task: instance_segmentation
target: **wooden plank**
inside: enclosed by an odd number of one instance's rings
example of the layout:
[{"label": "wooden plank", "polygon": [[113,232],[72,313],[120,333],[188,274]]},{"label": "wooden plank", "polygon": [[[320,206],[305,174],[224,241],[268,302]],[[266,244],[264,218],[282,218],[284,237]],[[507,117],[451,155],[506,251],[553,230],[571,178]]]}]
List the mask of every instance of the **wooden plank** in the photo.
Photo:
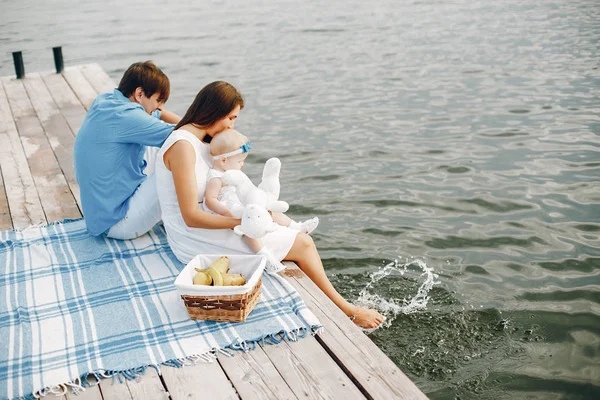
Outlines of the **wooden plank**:
[{"label": "wooden plank", "polygon": [[30,74],[23,82],[34,109],[41,123],[47,139],[52,149],[68,185],[73,197],[77,203],[79,213],[74,213],[67,218],[79,218],[82,214],[82,210],[80,200],[80,190],[76,179],[73,160],[74,136],[65,119],[64,119],[40,75],[38,74]]},{"label": "wooden plank", "polygon": [[287,399],[296,399],[296,397],[270,360],[260,346],[250,352],[234,351],[234,357],[229,357],[219,354],[218,360],[229,379],[243,400],[258,400],[270,399],[274,400]]},{"label": "wooden plank", "polygon": [[351,378],[371,397],[377,399],[428,399],[415,385],[354,323],[293,263],[286,263],[291,273],[286,274],[288,281],[297,289],[309,308],[313,311],[324,327],[324,333],[318,336],[320,342],[331,354],[335,354],[341,367],[345,369]]},{"label": "wooden plank", "polygon": [[62,74],[63,76],[73,92],[87,111],[98,94],[83,75],[78,67],[74,66],[64,68]]},{"label": "wooden plank", "polygon": [[[66,400],[103,400],[102,395],[98,386],[92,386],[94,387],[85,388],[85,391],[79,391],[77,395],[73,394],[70,389],[66,394],[65,397]],[[49,398],[45,400],[50,400]]]},{"label": "wooden plank", "polygon": [[144,400],[169,399],[169,394],[164,387],[160,378],[154,368],[147,368],[144,374],[135,380],[130,381],[124,380],[122,382],[115,378],[108,378],[101,380],[99,387],[104,400]]},{"label": "wooden plank", "polygon": [[169,399],[169,394],[164,387],[159,376],[154,368],[147,368],[143,376],[141,376],[139,380],[127,381],[127,385],[131,394],[132,400],[160,400]]},{"label": "wooden plank", "polygon": [[165,367],[161,368],[162,376],[168,391],[173,400],[195,399],[200,400],[207,398],[207,393],[210,393],[210,399],[219,400],[238,400],[239,398],[235,390],[222,369],[218,362],[206,363],[208,362],[199,362],[195,365],[191,365],[180,368],[175,368]]},{"label": "wooden plank", "polygon": [[10,211],[13,227],[17,229],[22,229],[32,225],[38,225],[46,222],[46,220],[34,181],[28,165],[26,156],[14,122],[8,101],[2,84],[0,84],[0,162],[6,195]]},{"label": "wooden plank", "polygon": [[131,400],[132,398],[128,385],[124,382],[119,382],[117,378],[115,378],[114,382],[112,378],[101,379],[99,386],[100,391],[104,400]]},{"label": "wooden plank", "polygon": [[364,399],[365,397],[344,372],[340,368],[314,337],[310,336],[294,342],[283,341],[277,345],[266,345],[262,348],[283,378],[298,398],[323,399]]},{"label": "wooden plank", "polygon": [[112,90],[117,87],[113,80],[109,77],[99,64],[95,63],[78,66],[82,73],[97,93],[104,93]]},{"label": "wooden plank", "polygon": [[[76,394],[72,393],[71,389],[67,390],[65,397],[66,400],[103,400],[102,394],[98,385],[86,387],[84,391],[80,391]],[[52,400],[48,398],[44,400]]]},{"label": "wooden plank", "polygon": [[64,78],[63,74],[50,73],[45,74],[41,74],[42,78],[59,109],[61,113],[67,122],[73,135],[76,135],[86,115],[86,110]]},{"label": "wooden plank", "polygon": [[[3,84],[13,115],[36,187],[40,195],[41,204],[48,222],[61,220],[65,218],[77,218],[81,215],[71,192],[63,175],[53,151],[21,81],[9,78],[3,78]],[[46,118],[49,113],[48,109],[42,111],[42,118]]]},{"label": "wooden plank", "polygon": [[12,219],[11,220],[9,205],[3,178],[2,173],[2,167],[0,163],[0,230],[8,230],[13,228]]}]

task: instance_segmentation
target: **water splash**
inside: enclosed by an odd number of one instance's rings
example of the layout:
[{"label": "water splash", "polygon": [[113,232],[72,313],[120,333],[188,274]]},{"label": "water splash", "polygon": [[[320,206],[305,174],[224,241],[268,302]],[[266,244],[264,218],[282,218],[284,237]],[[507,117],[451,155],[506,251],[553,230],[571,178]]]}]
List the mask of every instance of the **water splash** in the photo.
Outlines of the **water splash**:
[{"label": "water splash", "polygon": [[[360,292],[356,304],[365,307],[378,309],[385,317],[385,321],[380,327],[386,328],[391,326],[395,318],[400,314],[411,314],[426,309],[428,303],[430,299],[429,293],[435,284],[439,284],[438,277],[433,268],[428,266],[424,261],[417,259],[406,261],[396,259],[377,271],[370,274],[370,281]],[[387,298],[376,293],[372,293],[377,283],[388,277],[398,275],[403,276],[414,271],[421,272],[416,278],[417,281],[422,281],[415,295],[409,298],[405,297],[401,299],[392,298]],[[368,330],[369,333],[374,330]]]}]

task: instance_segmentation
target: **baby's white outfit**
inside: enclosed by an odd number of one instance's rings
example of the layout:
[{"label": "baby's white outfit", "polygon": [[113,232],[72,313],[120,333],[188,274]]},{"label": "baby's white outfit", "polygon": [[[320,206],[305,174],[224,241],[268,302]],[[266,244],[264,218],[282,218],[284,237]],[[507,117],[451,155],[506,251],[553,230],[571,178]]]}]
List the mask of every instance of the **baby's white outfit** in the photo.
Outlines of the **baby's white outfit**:
[{"label": "baby's white outfit", "polygon": [[[228,210],[232,210],[236,206],[242,206],[242,205],[237,195],[236,190],[234,186],[223,185],[218,195],[218,200],[226,206]],[[224,172],[213,168],[211,168],[208,174],[207,182],[212,179],[217,178],[222,179]],[[206,205],[205,199],[202,203],[202,209],[213,214],[217,214]]]}]

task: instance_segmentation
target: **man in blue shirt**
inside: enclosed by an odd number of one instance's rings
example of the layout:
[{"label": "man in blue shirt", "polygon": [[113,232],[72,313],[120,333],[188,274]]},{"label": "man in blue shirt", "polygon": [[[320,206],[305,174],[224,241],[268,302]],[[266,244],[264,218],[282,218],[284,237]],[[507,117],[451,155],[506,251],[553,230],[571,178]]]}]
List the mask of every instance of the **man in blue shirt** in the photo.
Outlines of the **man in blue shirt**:
[{"label": "man in blue shirt", "polygon": [[144,173],[149,161],[145,158],[146,146],[160,147],[180,119],[177,115],[161,108],[170,95],[170,85],[168,77],[150,61],[133,63],[124,74],[117,88],[110,92],[99,95],[93,102],[77,135],[74,146],[74,160],[76,176],[79,185],[83,213],[89,233],[95,235],[106,233],[109,238],[130,239],[146,233],[161,219],[154,174],[148,176]]}]

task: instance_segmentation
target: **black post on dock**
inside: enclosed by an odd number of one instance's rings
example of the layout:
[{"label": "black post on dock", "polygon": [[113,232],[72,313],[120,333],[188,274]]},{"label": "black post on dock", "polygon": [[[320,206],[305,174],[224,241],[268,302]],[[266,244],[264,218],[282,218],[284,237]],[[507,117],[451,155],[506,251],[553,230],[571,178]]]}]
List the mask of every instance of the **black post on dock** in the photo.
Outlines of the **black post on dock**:
[{"label": "black post on dock", "polygon": [[53,47],[54,62],[55,62],[56,73],[60,73],[63,71],[64,67],[62,51],[62,49],[59,45],[58,47]]},{"label": "black post on dock", "polygon": [[21,79],[25,77],[25,73],[23,60],[22,53],[22,51],[12,52],[15,69],[15,71],[17,79]]}]

